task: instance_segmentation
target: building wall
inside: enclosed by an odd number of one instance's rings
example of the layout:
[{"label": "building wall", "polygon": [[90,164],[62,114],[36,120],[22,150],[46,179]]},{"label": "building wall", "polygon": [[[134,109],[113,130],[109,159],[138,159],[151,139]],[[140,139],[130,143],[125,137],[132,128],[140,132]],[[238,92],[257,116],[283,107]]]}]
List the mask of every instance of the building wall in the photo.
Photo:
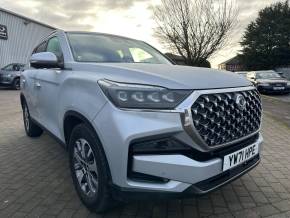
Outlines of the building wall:
[{"label": "building wall", "polygon": [[226,65],[224,64],[219,64],[218,67],[218,69],[222,70],[226,70]]},{"label": "building wall", "polygon": [[43,25],[29,21],[25,19],[16,16],[0,10],[0,24],[7,26],[8,36],[8,40],[0,39],[0,67],[4,66],[11,63],[28,63],[29,58],[32,51],[42,38],[48,35],[53,29]]},{"label": "building wall", "polygon": [[235,72],[239,71],[243,71],[244,70],[244,66],[239,64],[219,64],[218,67],[220,70],[225,70]]},{"label": "building wall", "polygon": [[245,68],[241,65],[239,64],[228,64],[230,65],[226,65],[226,70],[234,72],[241,71]]}]

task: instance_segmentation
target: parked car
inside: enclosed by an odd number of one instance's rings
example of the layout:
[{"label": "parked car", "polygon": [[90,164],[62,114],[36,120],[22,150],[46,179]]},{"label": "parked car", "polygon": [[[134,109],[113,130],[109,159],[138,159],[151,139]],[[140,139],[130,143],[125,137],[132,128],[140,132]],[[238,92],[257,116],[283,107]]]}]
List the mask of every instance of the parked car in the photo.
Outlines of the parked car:
[{"label": "parked car", "polygon": [[234,72],[237,74],[246,78],[247,78],[247,73],[249,72],[245,71],[237,71],[239,72]]},{"label": "parked car", "polygon": [[274,71],[270,70],[268,71],[258,71],[250,72],[247,74],[247,78],[254,84],[261,93],[279,93],[281,94],[286,93],[290,93],[290,81],[284,78],[278,73]]},{"label": "parked car", "polygon": [[262,108],[259,93],[250,81],[231,73],[208,69],[174,65],[156,49],[141,41],[107,34],[80,32],[66,32],[58,30],[45,39],[34,51],[30,60],[31,67],[21,75],[21,103],[26,134],[31,137],[39,137],[45,129],[56,137],[68,150],[70,167],[73,183],[82,202],[90,209],[98,212],[106,210],[114,200],[127,200],[131,198],[153,197],[158,198],[205,194],[234,180],[255,167],[259,163],[262,139],[260,129]]},{"label": "parked car", "polygon": [[21,89],[20,88],[20,75],[22,71],[23,71],[25,66],[24,64],[16,63],[12,63],[0,69],[0,86],[12,87],[13,88],[17,90]]}]

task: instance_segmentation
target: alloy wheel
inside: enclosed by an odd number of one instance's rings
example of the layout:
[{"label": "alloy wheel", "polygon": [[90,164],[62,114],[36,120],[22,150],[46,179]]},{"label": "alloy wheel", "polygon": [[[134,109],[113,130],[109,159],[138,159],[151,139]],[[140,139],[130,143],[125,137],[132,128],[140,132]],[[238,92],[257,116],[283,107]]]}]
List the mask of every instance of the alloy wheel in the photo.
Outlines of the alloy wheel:
[{"label": "alloy wheel", "polygon": [[30,120],[29,114],[27,106],[24,106],[24,122],[27,132],[29,130]]},{"label": "alloy wheel", "polygon": [[85,139],[81,138],[76,141],[74,147],[73,159],[75,174],[77,178],[78,183],[83,193],[89,197],[95,197],[98,193],[98,171],[96,162],[94,154],[92,149],[90,145]]},{"label": "alloy wheel", "polygon": [[20,81],[18,79],[15,83],[15,88],[16,90],[20,90]]}]

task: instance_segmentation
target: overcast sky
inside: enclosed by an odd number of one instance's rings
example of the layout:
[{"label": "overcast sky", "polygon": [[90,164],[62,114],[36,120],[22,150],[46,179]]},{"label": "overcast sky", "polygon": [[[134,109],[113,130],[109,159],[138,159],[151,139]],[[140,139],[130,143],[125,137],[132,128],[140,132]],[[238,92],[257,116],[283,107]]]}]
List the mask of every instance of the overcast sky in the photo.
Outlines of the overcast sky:
[{"label": "overcast sky", "polygon": [[[151,6],[159,4],[159,0],[12,0],[0,0],[0,7],[4,8],[59,28],[67,30],[83,30],[109,33],[121,35],[146,41],[162,51],[167,52],[162,46],[153,36],[153,31],[155,24],[152,18]],[[279,0],[236,0],[239,11],[238,24],[236,28],[232,33],[231,40],[226,48],[218,52],[215,56],[210,59],[213,67],[217,67],[217,64],[234,56],[240,48],[239,42],[246,27],[249,23],[257,17],[259,10]]]}]

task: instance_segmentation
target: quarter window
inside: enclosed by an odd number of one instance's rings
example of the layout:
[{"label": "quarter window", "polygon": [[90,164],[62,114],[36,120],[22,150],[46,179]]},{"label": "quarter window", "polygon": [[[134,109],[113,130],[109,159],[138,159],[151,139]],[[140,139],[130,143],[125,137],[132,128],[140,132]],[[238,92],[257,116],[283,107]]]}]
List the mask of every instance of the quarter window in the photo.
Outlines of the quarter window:
[{"label": "quarter window", "polygon": [[33,53],[36,53],[45,52],[46,48],[46,42],[42,42],[34,51]]},{"label": "quarter window", "polygon": [[62,53],[59,41],[57,37],[52,37],[54,38],[49,39],[49,41],[48,41],[46,50],[47,52],[51,52],[55,54],[58,58],[62,58]]}]

